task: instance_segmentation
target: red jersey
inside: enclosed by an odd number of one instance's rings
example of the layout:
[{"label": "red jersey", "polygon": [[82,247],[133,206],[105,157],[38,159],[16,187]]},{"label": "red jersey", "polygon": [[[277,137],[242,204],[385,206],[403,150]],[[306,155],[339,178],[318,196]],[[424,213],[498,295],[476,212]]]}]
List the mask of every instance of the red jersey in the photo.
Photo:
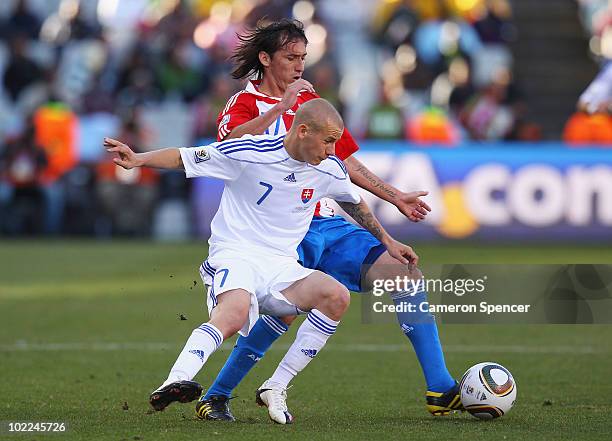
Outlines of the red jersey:
[{"label": "red jersey", "polygon": [[[218,132],[216,140],[221,141],[235,128],[257,117],[266,112],[281,101],[281,98],[273,97],[260,92],[256,89],[262,80],[250,80],[245,89],[231,97],[217,119]],[[265,133],[273,135],[286,133],[292,124],[298,107],[305,102],[320,97],[316,94],[305,91],[298,92],[296,104],[269,126]],[[336,156],[343,160],[356,152],[359,148],[349,131],[345,129],[341,137],[336,144]]]},{"label": "red jersey", "polygon": [[[220,113],[217,119],[217,125],[218,129],[217,140],[221,141],[226,138],[233,129],[263,114],[280,102],[282,98],[272,97],[261,92],[257,89],[262,80],[250,80],[245,89],[232,96],[228,101],[225,107]],[[312,99],[319,98],[317,94],[306,91],[300,91],[297,96],[296,104],[273,122],[264,133],[274,135],[286,133],[293,123],[295,113],[301,104]],[[343,160],[355,153],[359,148],[349,131],[345,129],[341,137],[335,145],[335,155]],[[315,215],[333,215],[333,211],[329,212],[321,207],[320,203],[316,206]]]}]

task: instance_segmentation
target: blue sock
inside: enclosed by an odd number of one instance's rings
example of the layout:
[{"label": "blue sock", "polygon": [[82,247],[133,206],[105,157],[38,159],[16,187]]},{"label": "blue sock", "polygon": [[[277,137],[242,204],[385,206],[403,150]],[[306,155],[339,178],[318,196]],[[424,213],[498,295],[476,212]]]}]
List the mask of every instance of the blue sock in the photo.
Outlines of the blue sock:
[{"label": "blue sock", "polygon": [[237,340],[236,344],[229,357],[213,383],[207,392],[204,398],[207,399],[213,395],[221,395],[229,397],[234,389],[262,357],[271,345],[275,341],[288,330],[288,326],[277,318],[272,316],[262,315],[255,324],[247,337],[240,336]]},{"label": "blue sock", "polygon": [[427,390],[435,392],[445,392],[455,385],[455,380],[447,370],[435,320],[431,313],[419,311],[419,305],[423,302],[427,302],[427,293],[421,287],[413,297],[409,292],[402,292],[391,295],[396,306],[411,304],[415,307],[415,312],[397,312],[397,320],[402,330],[411,342],[420,364],[427,384]]}]

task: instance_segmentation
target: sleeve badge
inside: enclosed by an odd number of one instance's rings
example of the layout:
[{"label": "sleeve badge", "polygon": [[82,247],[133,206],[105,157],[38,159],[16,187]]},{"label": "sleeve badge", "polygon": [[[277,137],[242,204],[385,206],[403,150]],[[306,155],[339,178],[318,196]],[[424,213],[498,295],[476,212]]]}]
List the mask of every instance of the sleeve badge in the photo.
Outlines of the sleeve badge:
[{"label": "sleeve badge", "polygon": [[194,155],[195,163],[199,163],[207,161],[211,158],[209,153],[206,148],[202,147],[195,150]]}]

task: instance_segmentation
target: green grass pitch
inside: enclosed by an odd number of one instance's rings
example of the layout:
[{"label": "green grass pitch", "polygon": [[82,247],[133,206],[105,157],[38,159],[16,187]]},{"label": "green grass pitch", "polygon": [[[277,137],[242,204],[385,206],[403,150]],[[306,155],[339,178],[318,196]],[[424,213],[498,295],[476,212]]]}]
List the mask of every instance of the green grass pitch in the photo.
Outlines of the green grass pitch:
[{"label": "green grass pitch", "polygon": [[[68,422],[66,434],[0,434],[0,439],[101,439],[116,440],[305,439],[309,440],[362,439],[441,440],[609,439],[612,431],[612,326],[559,326],[441,325],[440,332],[449,368],[457,378],[473,363],[487,360],[502,363],[512,371],[518,383],[518,401],[510,413],[497,421],[483,422],[463,413],[435,419],[424,410],[424,381],[410,344],[394,325],[361,325],[359,297],[355,295],[348,315],[321,355],[298,377],[289,392],[289,405],[297,419],[292,426],[277,426],[269,421],[266,411],[254,404],[254,390],[271,374],[298,327],[283,337],[238,388],[231,407],[239,421],[231,425],[196,420],[192,404],[176,405],[156,414],[148,410],[148,394],[162,381],[191,330],[205,320],[202,286],[196,268],[206,253],[206,244],[157,244],[145,242],[0,241],[0,372],[1,380],[0,421],[59,421]],[[458,246],[415,245],[424,262],[447,263],[537,262],[546,263],[612,263],[612,250],[603,248],[531,246],[488,247],[465,245]],[[208,386],[230,351],[227,343],[196,378]]]}]

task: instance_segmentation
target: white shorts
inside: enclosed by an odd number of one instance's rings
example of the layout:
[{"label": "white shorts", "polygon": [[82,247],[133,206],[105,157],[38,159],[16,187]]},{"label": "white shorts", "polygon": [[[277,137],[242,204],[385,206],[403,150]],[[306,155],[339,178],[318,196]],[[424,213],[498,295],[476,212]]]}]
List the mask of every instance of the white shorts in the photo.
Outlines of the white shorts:
[{"label": "white shorts", "polygon": [[280,316],[296,315],[303,312],[285,298],[281,291],[298,281],[310,275],[314,270],[304,268],[295,259],[288,257],[256,255],[229,249],[224,249],[211,254],[207,260],[200,266],[200,274],[203,281],[208,287],[207,303],[209,315],[218,302],[216,297],[227,291],[237,289],[243,289],[251,294],[251,301],[248,318],[243,327],[239,331],[241,335],[246,336],[259,317],[259,313]]}]

